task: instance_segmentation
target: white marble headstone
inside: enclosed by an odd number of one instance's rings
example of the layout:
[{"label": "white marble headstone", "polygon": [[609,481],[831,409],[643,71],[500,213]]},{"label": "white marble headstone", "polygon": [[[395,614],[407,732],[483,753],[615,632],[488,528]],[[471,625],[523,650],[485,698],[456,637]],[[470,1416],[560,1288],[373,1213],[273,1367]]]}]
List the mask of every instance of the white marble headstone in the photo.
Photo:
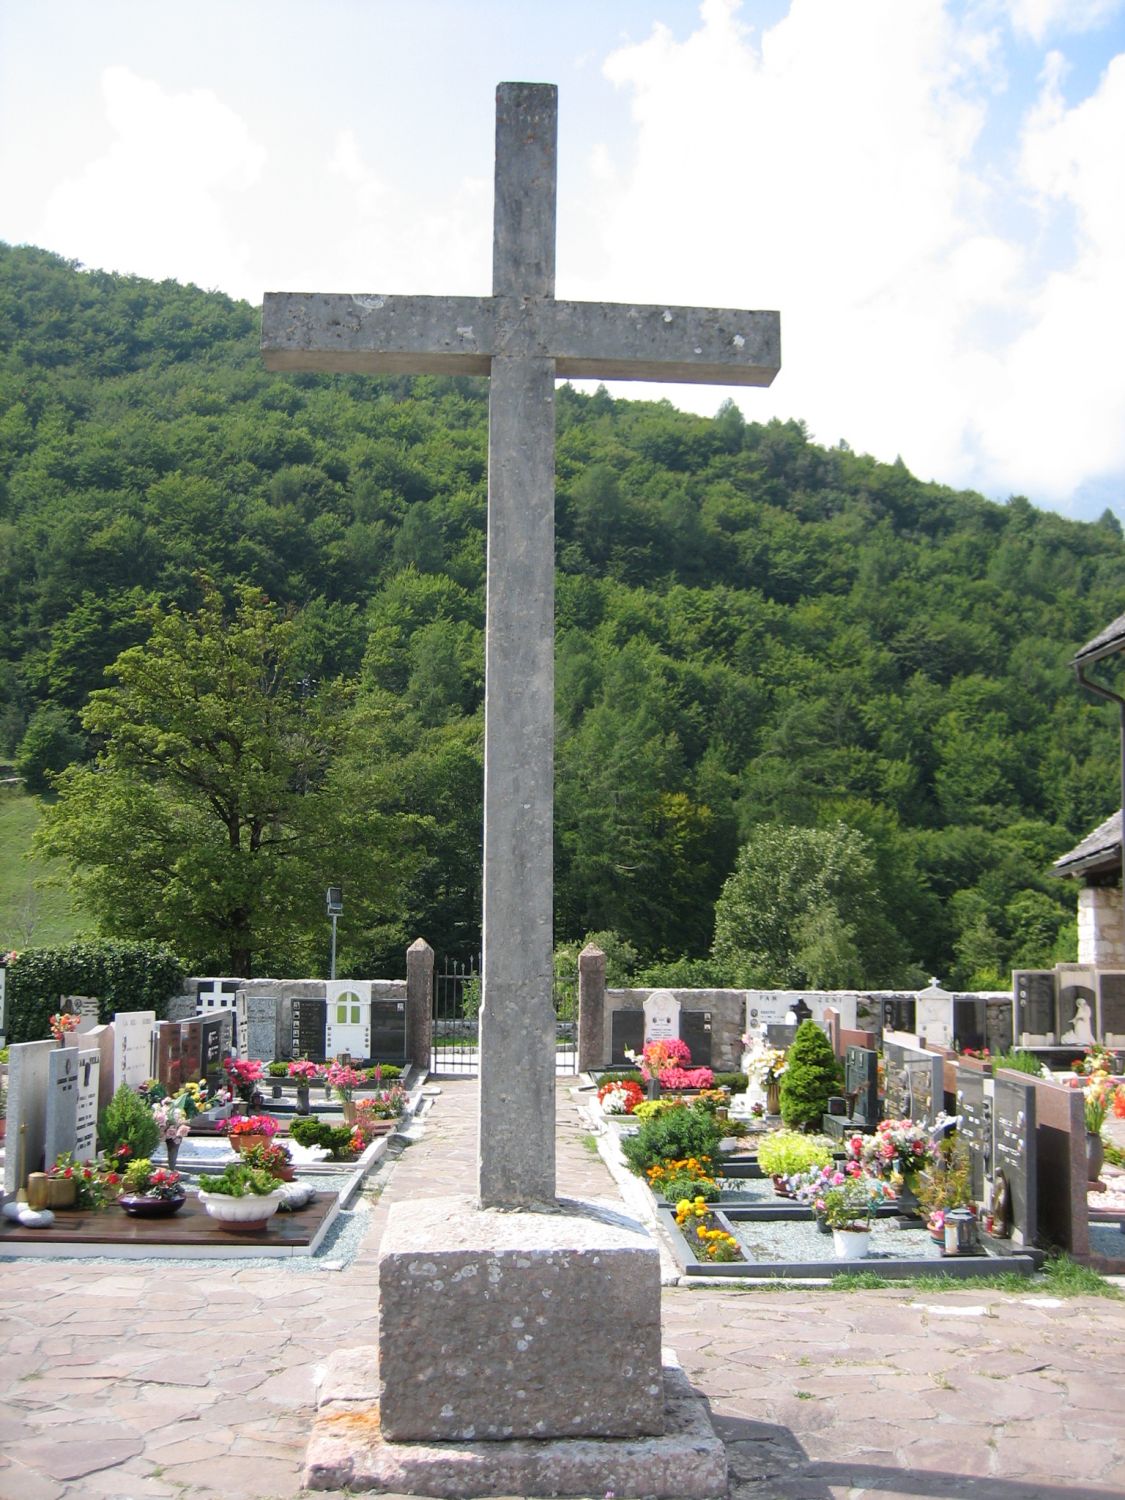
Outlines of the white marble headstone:
[{"label": "white marble headstone", "polygon": [[643,1003],[644,1019],[644,1043],[680,1038],[680,1002],[671,991],[658,989],[651,992]]},{"label": "white marble headstone", "polygon": [[96,1049],[80,1050],[77,1057],[77,1076],[78,1086],[75,1122],[75,1144],[73,1150],[75,1160],[83,1162],[93,1161],[97,1153],[97,1120],[99,1111],[101,1060],[100,1052]]},{"label": "white marble headstone", "polygon": [[4,1182],[5,1193],[10,1195],[25,1187],[28,1174],[43,1170],[50,1060],[53,1054],[69,1049],[58,1049],[52,1039],[12,1045],[9,1053],[7,1130],[5,1146]]},{"label": "white marble headstone", "polygon": [[76,1126],[78,1095],[78,1067],[79,1053],[76,1047],[59,1047],[49,1057],[48,1087],[46,1103],[44,1159],[47,1167],[52,1166],[60,1154],[74,1152],[76,1141]]},{"label": "white marble headstone", "polygon": [[154,1010],[114,1014],[114,1088],[119,1088],[123,1082],[131,1088],[137,1088],[153,1075],[152,1040],[156,1018]]}]

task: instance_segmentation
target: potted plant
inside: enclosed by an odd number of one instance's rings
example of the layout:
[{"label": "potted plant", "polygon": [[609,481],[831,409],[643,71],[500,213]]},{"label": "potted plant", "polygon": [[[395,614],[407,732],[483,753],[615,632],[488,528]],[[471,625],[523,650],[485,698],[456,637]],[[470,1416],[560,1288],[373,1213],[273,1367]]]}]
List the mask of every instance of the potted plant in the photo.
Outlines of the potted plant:
[{"label": "potted plant", "polygon": [[232,1149],[240,1153],[254,1146],[266,1144],[278,1130],[278,1121],[274,1117],[259,1114],[248,1116],[232,1116],[225,1124],[224,1129],[229,1138]]},{"label": "potted plant", "polygon": [[199,1201],[221,1229],[233,1233],[255,1233],[265,1228],[270,1218],[277,1212],[284,1195],[278,1181],[270,1172],[240,1162],[227,1167],[222,1174],[215,1176],[203,1174],[200,1179]]},{"label": "potted plant", "polygon": [[[780,1082],[786,1070],[786,1054],[783,1050],[768,1046],[758,1045],[750,1052],[746,1060],[746,1072],[748,1081],[755,1083],[765,1094],[765,1112],[774,1115],[780,1114]],[[750,1044],[751,1038],[745,1035],[742,1039],[744,1045]]]},{"label": "potted plant", "polygon": [[763,1173],[773,1179],[775,1190],[780,1196],[790,1196],[787,1179],[795,1174],[817,1166],[828,1166],[832,1160],[832,1144],[824,1137],[804,1135],[798,1132],[781,1130],[772,1133],[760,1141],[757,1155],[758,1163]]},{"label": "potted plant", "polygon": [[60,1047],[66,1045],[68,1036],[81,1025],[81,1016],[72,1013],[60,1012],[50,1015],[48,1023],[53,1037]]},{"label": "potted plant", "polygon": [[138,1093],[122,1082],[98,1119],[98,1143],[107,1159],[111,1160],[118,1171],[123,1171],[130,1160],[143,1157],[150,1158],[160,1139],[159,1130],[150,1106]]},{"label": "potted plant", "polygon": [[81,1210],[97,1211],[105,1207],[116,1197],[121,1181],[121,1175],[111,1167],[106,1167],[97,1162],[77,1162],[71,1152],[65,1152],[58,1156],[54,1165],[47,1169],[48,1189],[53,1187],[51,1207],[74,1206]]},{"label": "potted plant", "polygon": [[897,1179],[901,1187],[900,1196],[904,1210],[914,1210],[918,1201],[915,1192],[918,1175],[926,1170],[933,1160],[933,1146],[930,1132],[910,1119],[882,1120],[871,1135],[850,1137],[845,1146],[850,1159],[858,1163],[867,1174],[885,1181]]},{"label": "potted plant", "polygon": [[1101,1134],[1107,1115],[1112,1107],[1116,1115],[1122,1113],[1118,1108],[1119,1097],[1125,1100],[1125,1093],[1119,1085],[1112,1084],[1106,1074],[1100,1073],[1092,1076],[1091,1082],[1083,1089],[1086,1136],[1087,1178],[1092,1183],[1099,1178],[1104,1162],[1104,1146]]},{"label": "potted plant", "polygon": [[326,1084],[341,1102],[343,1117],[346,1123],[353,1124],[356,1116],[354,1097],[354,1090],[362,1082],[360,1073],[350,1066],[334,1062],[328,1068],[325,1075]]},{"label": "potted plant", "polygon": [[190,1126],[186,1112],[177,1099],[165,1098],[157,1099],[151,1106],[152,1115],[165,1148],[168,1168],[174,1172],[181,1143],[190,1134]]},{"label": "potted plant", "polygon": [[873,1200],[871,1188],[864,1178],[849,1178],[841,1185],[829,1187],[815,1203],[815,1209],[822,1215],[833,1236],[834,1253],[838,1259],[852,1260],[865,1258],[869,1249]]},{"label": "potted plant", "polygon": [[243,1060],[227,1057],[223,1063],[233,1095],[242,1101],[248,1112],[264,1102],[258,1086],[265,1074],[262,1062],[253,1059]]},{"label": "potted plant", "polygon": [[117,1204],[133,1217],[167,1217],[179,1211],[187,1199],[180,1174],[169,1168],[154,1167],[150,1159],[139,1158],[129,1163],[125,1171]]},{"label": "potted plant", "polygon": [[267,1171],[279,1181],[290,1182],[294,1180],[295,1174],[288,1147],[278,1142],[269,1141],[248,1147],[241,1152],[244,1165],[255,1169]]},{"label": "potted plant", "polygon": [[288,1066],[289,1077],[296,1079],[297,1089],[297,1114],[308,1115],[310,1106],[310,1087],[321,1077],[322,1069],[316,1064],[304,1058],[291,1061]]}]

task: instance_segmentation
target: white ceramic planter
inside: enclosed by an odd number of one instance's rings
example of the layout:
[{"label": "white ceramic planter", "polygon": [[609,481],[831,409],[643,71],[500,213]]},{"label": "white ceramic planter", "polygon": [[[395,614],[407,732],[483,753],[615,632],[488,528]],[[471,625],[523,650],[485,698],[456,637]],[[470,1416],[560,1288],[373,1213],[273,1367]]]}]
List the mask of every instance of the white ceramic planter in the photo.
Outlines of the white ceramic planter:
[{"label": "white ceramic planter", "polygon": [[871,1235],[870,1229],[861,1230],[839,1229],[833,1228],[832,1233],[835,1257],[844,1260],[856,1260],[864,1258],[868,1252]]},{"label": "white ceramic planter", "polygon": [[214,1219],[219,1227],[230,1232],[254,1232],[263,1227],[270,1218],[277,1213],[284,1194],[279,1190],[267,1195],[248,1195],[240,1198],[219,1194],[209,1194],[201,1190],[198,1195],[200,1202],[209,1216]]}]

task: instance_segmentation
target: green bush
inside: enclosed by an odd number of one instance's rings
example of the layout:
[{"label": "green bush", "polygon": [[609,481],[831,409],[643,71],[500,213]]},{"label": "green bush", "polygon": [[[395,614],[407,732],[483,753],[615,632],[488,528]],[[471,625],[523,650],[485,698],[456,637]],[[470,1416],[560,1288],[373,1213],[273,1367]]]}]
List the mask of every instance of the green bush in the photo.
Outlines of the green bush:
[{"label": "green bush", "polygon": [[337,1126],[312,1118],[303,1118],[292,1121],[289,1131],[290,1138],[303,1147],[321,1146],[329,1151],[333,1159],[338,1159],[349,1152],[352,1135],[352,1127],[345,1125]]},{"label": "green bush", "polygon": [[842,1085],[841,1069],[826,1035],[811,1019],[801,1023],[786,1057],[786,1070],[781,1079],[780,1104],[782,1119],[787,1127],[811,1130],[819,1129],[830,1096],[839,1092]]},{"label": "green bush", "polygon": [[686,1173],[659,1183],[659,1192],[665,1200],[675,1203],[684,1198],[694,1199],[700,1197],[709,1202],[718,1200],[721,1196],[721,1191],[716,1181],[710,1178],[694,1176]]},{"label": "green bush", "polygon": [[266,1069],[267,1075],[272,1078],[276,1078],[280,1079],[288,1076],[288,1063],[274,1060],[267,1064]]},{"label": "green bush", "polygon": [[642,1123],[635,1134],[624,1138],[621,1148],[631,1169],[642,1176],[655,1162],[705,1156],[715,1159],[723,1133],[722,1126],[706,1111],[681,1106],[664,1110]]},{"label": "green bush", "polygon": [[780,1130],[765,1136],[759,1143],[757,1155],[758,1164],[767,1176],[788,1175],[816,1166],[828,1166],[832,1160],[832,1147],[827,1138],[808,1135],[792,1131]]},{"label": "green bush", "polygon": [[1042,1075],[1042,1064],[1032,1053],[1018,1049],[1010,1052],[998,1054],[991,1058],[994,1074],[1000,1067],[1023,1072],[1037,1077]]},{"label": "green bush", "polygon": [[748,1075],[741,1072],[727,1072],[725,1073],[715,1073],[713,1083],[714,1088],[727,1088],[732,1094],[746,1092],[748,1088]]},{"label": "green bush", "polygon": [[117,1011],[153,1010],[158,1020],[165,1016],[168,999],[181,991],[187,970],[179,959],[167,948],[155,943],[109,940],[73,943],[57,948],[32,948],[21,951],[7,969],[7,1038],[9,1043],[39,1040],[49,1037],[48,1017],[58,1009],[61,995],[77,994],[98,996],[98,1021],[109,1022]]},{"label": "green bush", "polygon": [[632,1081],[643,1087],[644,1081],[639,1069],[624,1069],[601,1072],[596,1075],[596,1081],[599,1087],[618,1082]]},{"label": "green bush", "polygon": [[243,1163],[236,1163],[227,1167],[221,1175],[200,1174],[200,1190],[207,1193],[240,1198],[250,1196],[268,1196],[278,1189],[278,1181],[270,1172],[250,1167]]},{"label": "green bush", "polygon": [[150,1158],[160,1139],[159,1131],[148,1104],[125,1084],[121,1084],[98,1120],[98,1143],[101,1150],[112,1156],[123,1146],[127,1146],[129,1159]]}]

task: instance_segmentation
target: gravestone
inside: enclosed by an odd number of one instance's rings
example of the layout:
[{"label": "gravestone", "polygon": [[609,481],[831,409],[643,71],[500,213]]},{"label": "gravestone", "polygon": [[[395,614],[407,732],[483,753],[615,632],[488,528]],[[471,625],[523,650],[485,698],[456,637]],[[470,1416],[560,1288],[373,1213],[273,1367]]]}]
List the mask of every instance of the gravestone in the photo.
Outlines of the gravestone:
[{"label": "gravestone", "polygon": [[6,1042],[6,981],[7,965],[0,965],[0,1046]]},{"label": "gravestone", "polygon": [[[777,315],[556,302],[554,293],[557,92],[549,85],[502,84],[497,91],[493,296],[486,298],[265,296],[262,345],[269,368],[487,374],[490,380],[484,831],[484,945],[477,1199],[392,1207],[380,1252],[381,1431],[389,1439],[537,1438],[511,1457],[529,1468],[503,1478],[506,1493],[559,1492],[542,1441],[553,1436],[627,1438],[662,1431],[664,1404],[659,1345],[659,1268],[654,1246],[632,1224],[593,1206],[555,1203],[555,1017],[552,980],[554,449],[554,383],[560,377],[674,379],[769,384],[780,363]],[[384,1450],[381,1489],[426,1492],[424,1476],[402,1473],[414,1455]],[[700,1471],[704,1449],[675,1455],[680,1468],[635,1492],[686,1496],[684,1469]],[[606,1471],[634,1462],[619,1447],[599,1452]],[[629,1348],[630,1379],[619,1378],[622,1346]],[[488,1289],[469,1271],[488,1264]],[[450,1479],[443,1458],[422,1458]]]},{"label": "gravestone", "polygon": [[953,1044],[956,1050],[963,1051],[968,1048],[980,1053],[989,1046],[987,1003],[983,998],[962,996],[953,998]]},{"label": "gravestone", "polygon": [[1021,1047],[1050,1046],[1057,1041],[1057,1009],[1056,976],[1053,970],[1014,970],[1013,975],[1013,988],[1015,1015],[1015,1032]]},{"label": "gravestone", "polygon": [[45,1114],[44,1143],[44,1167],[51,1167],[61,1154],[75,1152],[78,1096],[78,1050],[74,1047],[59,1047],[49,1058],[48,1084]]},{"label": "gravestone", "polygon": [[884,1034],[890,1031],[914,1034],[916,1030],[916,1022],[917,1002],[914,996],[894,996],[883,998],[881,1002],[881,1026]]},{"label": "gravestone", "polygon": [[204,1017],[219,1013],[229,1013],[231,1020],[230,1050],[233,1054],[238,1044],[237,1018],[236,1014],[237,994],[246,982],[242,979],[231,977],[208,977],[197,981],[196,1002],[197,1013]]},{"label": "gravestone", "polygon": [[663,1040],[678,1039],[680,1035],[680,1002],[670,990],[653,990],[643,1002],[644,1026],[644,1044]]},{"label": "gravestone", "polygon": [[25,1188],[28,1175],[44,1169],[45,1132],[51,1058],[57,1052],[74,1050],[58,1048],[52,1039],[27,1043],[12,1044],[9,1051],[7,1132],[5,1141],[4,1190],[8,1196]]},{"label": "gravestone", "polygon": [[371,1057],[371,982],[352,980],[326,982],[326,1030],[325,1041],[326,1057],[333,1058],[346,1054],[358,1059]]},{"label": "gravestone", "polygon": [[325,1000],[296,998],[291,1003],[291,1053],[293,1058],[321,1062],[326,1060],[326,1004]]},{"label": "gravestone", "polygon": [[237,1019],[238,1053],[241,1060],[254,1060],[267,1063],[279,1057],[281,1050],[280,1040],[281,996],[276,994],[249,994],[239,991],[235,1012]]},{"label": "gravestone", "polygon": [[80,1023],[77,1029],[79,1034],[86,1033],[98,1024],[99,1002],[97,996],[73,995],[60,997],[59,1008],[61,1012],[79,1016]]},{"label": "gravestone", "polygon": [[1099,971],[1097,978],[1098,992],[1097,1022],[1099,1036],[1104,1045],[1111,1049],[1125,1049],[1125,972]]},{"label": "gravestone", "polygon": [[907,1116],[919,1124],[933,1124],[944,1108],[943,1068],[941,1057],[935,1056],[907,1060],[905,1064],[908,1091],[907,1106]]},{"label": "gravestone", "polygon": [[611,1067],[631,1066],[632,1059],[626,1052],[639,1059],[644,1045],[645,1015],[640,1008],[627,1010],[619,1009],[611,1012]]},{"label": "gravestone", "polygon": [[92,1050],[98,1053],[98,1093],[96,1110],[99,1114],[109,1103],[115,1088],[114,1077],[114,1057],[115,1053],[114,1030],[112,1024],[102,1024],[81,1036],[81,1051]]},{"label": "gravestone", "polygon": [[156,1019],[154,1011],[115,1013],[113,1025],[114,1041],[114,1089],[124,1085],[136,1089],[153,1075],[153,1035]]},{"label": "gravestone", "polygon": [[848,1046],[845,1056],[845,1092],[849,1101],[850,1119],[853,1123],[872,1126],[878,1123],[880,1116],[878,1081],[878,1054],[871,1049],[853,1046]]},{"label": "gravestone", "polygon": [[392,998],[372,999],[370,1007],[371,1024],[369,1056],[380,1061],[400,1063],[406,1058],[406,1000]]},{"label": "gravestone", "polygon": [[768,1046],[787,1052],[796,1038],[797,1026],[793,1024],[781,1023],[768,1023],[765,1029]]},{"label": "gravestone", "polygon": [[182,1083],[199,1081],[203,1076],[202,1059],[202,1032],[203,1022],[197,1019],[180,1022],[181,1034],[181,1067]]},{"label": "gravestone", "polygon": [[179,1093],[185,1080],[183,1065],[181,1023],[177,1021],[160,1021],[154,1027],[155,1041],[154,1045],[155,1059],[153,1075],[170,1096]]},{"label": "gravestone", "polygon": [[224,1077],[223,1058],[230,1053],[230,1048],[223,1046],[223,1021],[221,1017],[212,1015],[200,1020],[200,1033],[201,1075],[207,1086],[209,1094],[213,1094],[222,1085]]},{"label": "gravestone", "polygon": [[956,1070],[956,1112],[962,1119],[957,1133],[969,1148],[971,1168],[972,1196],[977,1203],[983,1202],[986,1182],[991,1181],[993,1164],[993,1134],[992,1099],[986,1094],[984,1074],[975,1069],[957,1065]]},{"label": "gravestone", "polygon": [[1058,981],[1058,1041],[1060,1046],[1071,1045],[1079,1049],[1094,1044],[1094,1009],[1096,1002],[1096,980],[1093,968],[1079,965],[1059,965],[1057,969]]},{"label": "gravestone", "polygon": [[1022,1082],[1002,1073],[993,1080],[993,1151],[994,1173],[1003,1170],[1009,1187],[1013,1228],[1012,1238],[1017,1243],[1031,1246],[1037,1244],[1037,1187],[1036,1090],[1034,1082]]},{"label": "gravestone", "polygon": [[693,1066],[697,1067],[710,1066],[712,1062],[712,1012],[707,1010],[693,1010],[684,1008],[680,1014],[680,1038],[689,1048]]},{"label": "gravestone", "polygon": [[93,1161],[97,1154],[97,1121],[101,1108],[101,1077],[102,1058],[99,1050],[82,1048],[78,1053],[78,1094],[75,1121],[75,1141],[73,1152],[76,1161],[85,1162]]}]

